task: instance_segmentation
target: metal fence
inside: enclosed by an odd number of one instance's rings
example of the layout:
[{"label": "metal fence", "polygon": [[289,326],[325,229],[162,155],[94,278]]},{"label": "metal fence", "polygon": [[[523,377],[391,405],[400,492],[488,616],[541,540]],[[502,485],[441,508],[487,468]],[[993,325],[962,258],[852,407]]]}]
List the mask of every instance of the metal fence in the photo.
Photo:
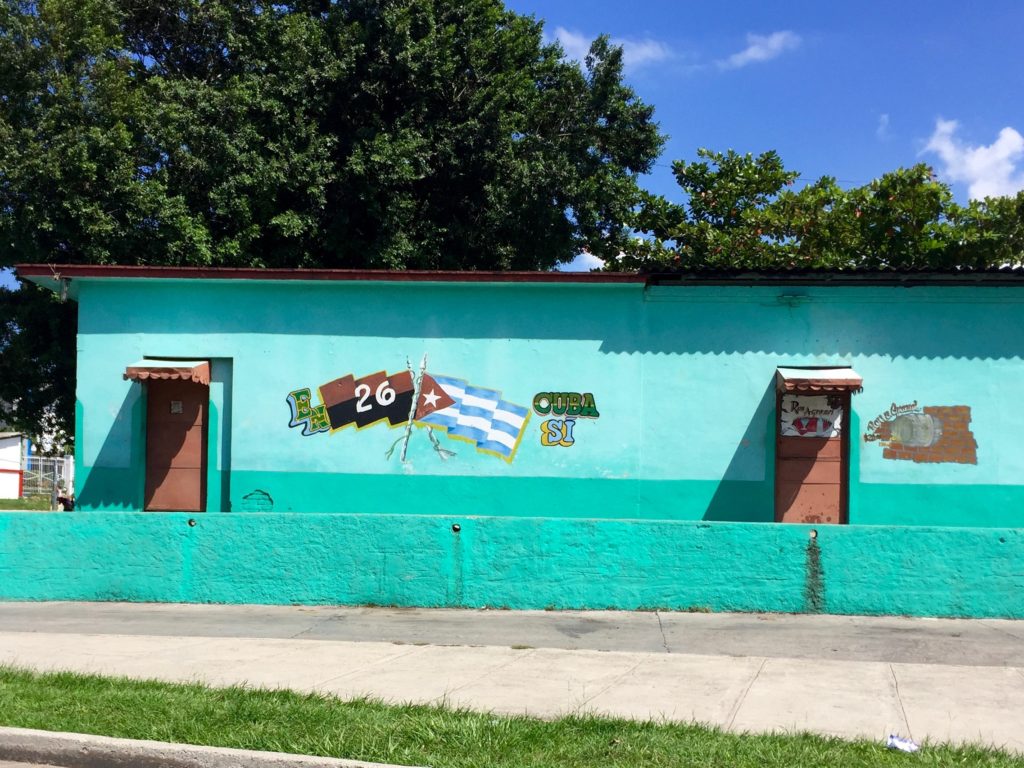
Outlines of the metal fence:
[{"label": "metal fence", "polygon": [[23,463],[23,484],[22,496],[28,496],[45,495],[52,496],[55,489],[71,489],[73,482],[74,466],[72,457],[52,457],[26,456]]}]

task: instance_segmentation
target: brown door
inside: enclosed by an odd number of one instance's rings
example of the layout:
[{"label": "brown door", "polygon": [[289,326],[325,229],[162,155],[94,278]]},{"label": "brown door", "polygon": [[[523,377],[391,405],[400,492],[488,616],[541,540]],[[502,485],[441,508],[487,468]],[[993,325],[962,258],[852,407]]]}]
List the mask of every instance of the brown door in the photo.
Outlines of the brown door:
[{"label": "brown door", "polygon": [[207,453],[207,432],[206,428],[209,394],[208,386],[184,380],[167,380],[149,379],[147,384],[146,469],[145,510],[202,512],[205,508]]},{"label": "brown door", "polygon": [[775,488],[776,522],[819,523],[845,523],[848,489],[847,457],[848,453],[847,418],[849,411],[849,393],[830,395],[811,395],[781,394],[777,401],[776,436],[776,481]]}]

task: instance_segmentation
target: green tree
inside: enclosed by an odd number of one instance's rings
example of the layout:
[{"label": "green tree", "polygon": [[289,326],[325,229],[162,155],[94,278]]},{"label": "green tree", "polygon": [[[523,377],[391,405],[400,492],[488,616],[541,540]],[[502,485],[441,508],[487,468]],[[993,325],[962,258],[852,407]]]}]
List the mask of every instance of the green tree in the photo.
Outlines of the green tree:
[{"label": "green tree", "polygon": [[662,266],[730,266],[736,264],[752,267],[775,263],[787,252],[786,235],[782,232],[768,229],[769,221],[766,211],[782,191],[798,177],[798,173],[786,170],[776,152],[768,152],[756,157],[729,152],[717,153],[701,148],[697,154],[702,159],[689,163],[679,161],[673,162],[673,174],[686,195],[686,203],[678,204],[648,193],[635,212],[631,223],[636,230],[651,236],[643,240],[634,240],[626,250],[625,267],[646,269]]},{"label": "green tree", "polygon": [[702,149],[694,163],[675,162],[672,169],[686,197],[683,203],[673,203],[660,196],[648,195],[633,215],[632,226],[645,237],[632,242],[616,266],[652,270],[668,268],[775,268],[882,269],[984,267],[1024,262],[1024,191],[1013,197],[972,201],[965,207],[955,202],[948,186],[938,181],[926,164],[892,171],[865,185],[845,190],[828,175],[798,190],[792,188],[800,174],[786,170],[776,152],[769,152],[756,157],[731,152],[720,153]]},{"label": "green tree", "polygon": [[[663,143],[651,112],[622,81],[622,51],[599,37],[582,66],[566,60],[558,44],[544,44],[541,22],[506,10],[499,0],[307,0],[270,4],[252,0],[2,0],[0,21],[0,267],[18,262],[233,266],[458,269],[548,269],[584,250],[611,257],[628,243],[623,224],[641,199],[636,177],[649,170]],[[30,428],[39,421],[39,406],[20,393],[50,391],[65,425],[71,412],[73,379],[64,363],[74,358],[73,323],[60,321],[56,336],[35,331],[38,323],[67,315],[40,291],[0,292],[3,323],[0,398],[21,402],[9,419]]]}]

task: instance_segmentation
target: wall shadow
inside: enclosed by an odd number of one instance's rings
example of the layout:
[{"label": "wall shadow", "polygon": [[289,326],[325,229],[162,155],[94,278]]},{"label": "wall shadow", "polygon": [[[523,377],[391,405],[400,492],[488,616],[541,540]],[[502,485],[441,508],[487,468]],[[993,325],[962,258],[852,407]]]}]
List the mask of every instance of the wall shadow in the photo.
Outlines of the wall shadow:
[{"label": "wall shadow", "polygon": [[211,382],[207,429],[208,457],[206,511],[230,511],[231,452],[232,446],[232,408],[233,358],[211,358]]},{"label": "wall shadow", "polygon": [[848,356],[875,354],[911,358],[1007,359],[1024,354],[1024,343],[1018,335],[981,331],[1009,327],[1020,323],[1022,306],[1013,289],[944,287],[787,289],[778,287],[716,288],[653,287],[645,291],[638,286],[576,288],[514,285],[384,284],[372,287],[344,284],[233,284],[229,291],[222,285],[197,281],[187,287],[172,283],[135,287],[130,295],[115,286],[90,286],[89,311],[83,315],[81,334],[107,333],[252,334],[312,335],[367,338],[596,340],[605,354],[728,354],[761,353],[782,356],[814,352]]},{"label": "wall shadow", "polygon": [[126,394],[92,464],[84,467],[85,479],[77,493],[78,508],[85,510],[119,508],[134,510],[142,509],[144,489],[145,440],[144,429],[145,398],[142,385],[133,383]]},{"label": "wall shadow", "polygon": [[[752,416],[721,480],[703,516],[703,520],[714,521],[747,522],[774,522],[774,463],[775,459],[774,428],[776,395],[774,377],[770,377],[769,382]],[[763,456],[764,468],[763,480],[748,480],[752,453]]]}]

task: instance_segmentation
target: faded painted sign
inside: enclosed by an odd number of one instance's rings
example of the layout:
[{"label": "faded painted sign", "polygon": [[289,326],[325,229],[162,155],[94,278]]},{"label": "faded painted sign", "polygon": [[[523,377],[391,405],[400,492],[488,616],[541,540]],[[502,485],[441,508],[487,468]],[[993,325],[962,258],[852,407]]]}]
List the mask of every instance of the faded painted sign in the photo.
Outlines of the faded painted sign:
[{"label": "faded painted sign", "polygon": [[911,403],[902,405],[894,403],[882,414],[869,422],[865,438],[866,442],[878,442],[883,448],[883,458],[893,460],[908,460],[920,463],[950,463],[977,464],[977,443],[969,427],[971,420],[971,410],[969,406],[927,406],[919,408],[916,400]]},{"label": "faded painted sign", "polygon": [[835,396],[812,396],[787,394],[782,397],[779,416],[780,424],[780,435],[787,436],[825,438],[839,437],[841,433],[843,413],[842,400]]}]

